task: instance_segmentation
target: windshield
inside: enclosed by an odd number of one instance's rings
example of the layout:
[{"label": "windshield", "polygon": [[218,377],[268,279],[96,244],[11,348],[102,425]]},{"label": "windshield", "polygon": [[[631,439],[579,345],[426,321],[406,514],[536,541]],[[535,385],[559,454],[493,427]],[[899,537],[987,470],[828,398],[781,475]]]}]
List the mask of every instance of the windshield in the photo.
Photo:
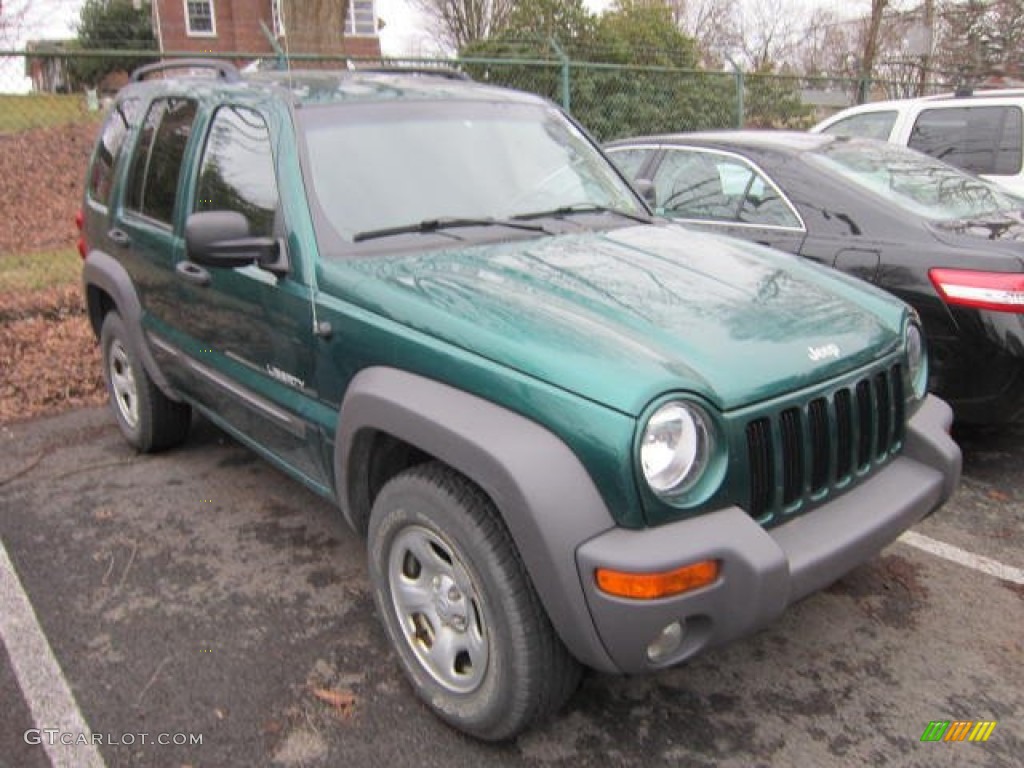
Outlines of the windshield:
[{"label": "windshield", "polygon": [[447,219],[508,219],[570,207],[612,208],[628,214],[646,214],[634,194],[581,132],[556,109],[548,106],[481,102],[447,102],[443,104],[381,104],[310,109],[299,113],[305,130],[313,193],[321,221],[350,243],[362,234]]},{"label": "windshield", "polygon": [[811,156],[812,161],[824,165],[845,178],[875,193],[903,209],[932,220],[945,221],[986,217],[1021,208],[1020,200],[1002,192],[991,184],[940,161],[915,151],[891,144],[871,141],[840,141],[824,146]]}]

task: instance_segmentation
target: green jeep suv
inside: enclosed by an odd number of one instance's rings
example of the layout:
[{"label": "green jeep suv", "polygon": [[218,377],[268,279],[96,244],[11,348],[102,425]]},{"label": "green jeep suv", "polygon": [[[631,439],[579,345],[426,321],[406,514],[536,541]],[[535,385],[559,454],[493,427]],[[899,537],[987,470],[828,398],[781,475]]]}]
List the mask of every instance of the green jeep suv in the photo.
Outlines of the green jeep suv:
[{"label": "green jeep suv", "polygon": [[560,708],[575,691],[583,666],[620,674],[658,670],[757,629],[870,557],[950,497],[959,478],[960,453],[948,435],[951,411],[925,391],[927,361],[917,317],[904,303],[865,285],[773,250],[660,222],[573,119],[542,98],[471,82],[451,72],[284,72],[243,77],[227,63],[178,62],[206,70],[167,78],[170,63],[139,70],[113,103],[91,159],[80,222],[87,311],[99,340],[114,417],[127,440],[140,452],[180,445],[195,410],[338,507],[350,526],[367,537],[369,578],[382,622],[415,694],[445,721],[481,739],[506,739]]}]

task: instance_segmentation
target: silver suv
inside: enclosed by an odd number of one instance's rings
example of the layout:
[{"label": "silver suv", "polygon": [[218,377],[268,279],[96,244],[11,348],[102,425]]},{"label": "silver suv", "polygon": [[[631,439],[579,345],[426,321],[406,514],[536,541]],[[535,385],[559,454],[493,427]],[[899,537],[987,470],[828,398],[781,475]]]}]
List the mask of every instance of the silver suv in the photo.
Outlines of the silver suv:
[{"label": "silver suv", "polygon": [[811,132],[874,138],[908,146],[997,183],[1017,195],[1024,196],[1024,169],[1021,164],[1024,150],[1024,89],[980,91],[963,95],[946,94],[915,99],[885,101],[861,105],[844,110],[816,125]]}]

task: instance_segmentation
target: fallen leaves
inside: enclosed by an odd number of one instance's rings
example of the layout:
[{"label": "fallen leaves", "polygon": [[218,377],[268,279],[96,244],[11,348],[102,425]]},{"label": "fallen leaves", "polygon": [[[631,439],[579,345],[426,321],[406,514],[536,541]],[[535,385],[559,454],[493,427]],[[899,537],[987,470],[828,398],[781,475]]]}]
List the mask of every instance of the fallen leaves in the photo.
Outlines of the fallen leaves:
[{"label": "fallen leaves", "polygon": [[0,254],[29,252],[75,244],[74,216],[81,204],[88,158],[97,129],[96,123],[88,122],[0,135],[0,198],[3,202],[3,214],[0,218]]},{"label": "fallen leaves", "polygon": [[99,404],[105,400],[98,346],[85,314],[81,290],[77,285],[54,287],[38,291],[0,294],[0,423],[36,417],[80,406]]},{"label": "fallen leaves", "polygon": [[346,690],[330,689],[311,685],[309,689],[312,695],[333,708],[338,716],[345,718],[351,715],[356,703],[356,696],[351,692]]},{"label": "fallen leaves", "polygon": [[[53,413],[73,407],[98,404],[104,400],[98,348],[85,315],[81,287],[75,282],[38,290],[0,293],[0,423]],[[0,254],[29,253],[50,249],[73,248],[77,235],[73,219],[81,204],[86,166],[97,127],[93,121],[0,135],[0,199],[3,203],[0,219]]]}]

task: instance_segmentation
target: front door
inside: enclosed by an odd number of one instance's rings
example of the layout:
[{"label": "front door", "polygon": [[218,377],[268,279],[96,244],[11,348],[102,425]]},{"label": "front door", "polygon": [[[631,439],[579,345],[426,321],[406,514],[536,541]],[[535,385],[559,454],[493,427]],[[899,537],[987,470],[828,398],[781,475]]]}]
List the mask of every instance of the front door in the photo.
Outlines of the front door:
[{"label": "front door", "polygon": [[[204,267],[190,261],[184,248],[174,268],[178,299],[173,325],[181,331],[180,346],[189,359],[197,398],[224,424],[245,436],[316,486],[324,487],[328,477],[320,455],[320,434],[307,417],[315,407],[314,370],[314,341],[310,290],[296,269],[280,276],[254,265],[237,268]],[[252,237],[276,237],[285,249],[286,229],[280,204],[271,133],[264,115],[251,107],[223,104],[211,116],[195,171],[188,180],[184,203],[188,212],[227,210],[244,214]]]}]

